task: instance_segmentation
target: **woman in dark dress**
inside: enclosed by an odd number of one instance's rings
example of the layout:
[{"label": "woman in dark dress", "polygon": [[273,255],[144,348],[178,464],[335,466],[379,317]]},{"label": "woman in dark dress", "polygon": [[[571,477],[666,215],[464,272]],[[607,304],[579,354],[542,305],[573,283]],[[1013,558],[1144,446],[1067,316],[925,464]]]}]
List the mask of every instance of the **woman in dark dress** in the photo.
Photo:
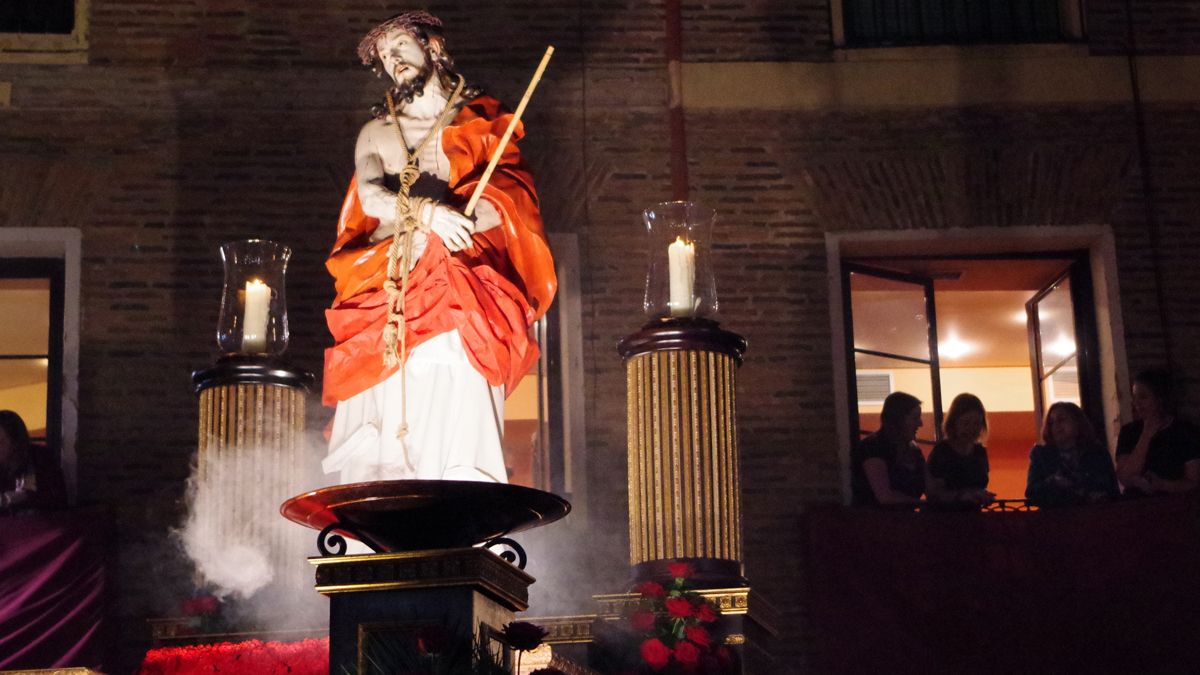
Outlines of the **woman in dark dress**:
[{"label": "woman in dark dress", "polygon": [[1123,426],[1119,434],[1116,453],[1117,476],[1128,494],[1176,493],[1190,491],[1200,485],[1200,431],[1192,424],[1177,417],[1176,394],[1172,377],[1168,371],[1155,369],[1142,372],[1133,380],[1132,393],[1135,421]]},{"label": "woman in dark dress", "polygon": [[37,495],[37,481],[33,460],[30,440],[26,425],[18,414],[9,410],[0,410],[0,514],[11,514],[23,512],[34,505]]},{"label": "woman in dark dress", "polygon": [[1060,401],[1051,405],[1042,428],[1043,444],[1037,445],[1031,450],[1025,495],[1027,499],[1041,507],[1091,503],[1117,497],[1119,493],[1115,472],[1108,452],[1079,406],[1070,402]]},{"label": "woman in dark dress", "polygon": [[894,392],[885,399],[881,413],[881,426],[879,431],[864,438],[853,449],[851,455],[851,471],[852,503],[857,506],[881,506],[917,504],[924,491],[925,463],[923,455],[914,443],[918,429],[922,426],[920,400],[905,392]]},{"label": "woman in dark dress", "polygon": [[977,441],[987,426],[985,409],[980,399],[973,394],[963,393],[953,399],[944,423],[944,439],[935,445],[930,454],[927,467],[927,492],[932,501],[948,502],[983,505],[991,502],[996,495],[986,489],[989,481],[989,466],[986,448]]}]

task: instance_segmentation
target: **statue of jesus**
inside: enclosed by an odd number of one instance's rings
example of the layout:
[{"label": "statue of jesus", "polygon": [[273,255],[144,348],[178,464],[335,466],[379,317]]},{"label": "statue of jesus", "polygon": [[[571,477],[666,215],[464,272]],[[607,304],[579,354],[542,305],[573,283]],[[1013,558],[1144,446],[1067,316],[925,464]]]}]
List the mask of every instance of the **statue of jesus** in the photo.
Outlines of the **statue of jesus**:
[{"label": "statue of jesus", "polygon": [[323,402],[336,408],[324,470],[344,483],[391,479],[434,479],[508,482],[501,444],[504,398],[536,361],[539,349],[529,336],[530,325],[547,311],[557,287],[532,178],[515,144],[524,134],[519,123],[471,216],[462,213],[512,117],[497,101],[465,83],[446,50],[441,21],[423,10],[399,14],[371,30],[357,47],[360,58],[392,83],[386,98],[360,132],[355,149],[355,173],[342,206],[336,242],[326,265],[335,280],[336,297],[326,319],[336,344],[325,353]]}]

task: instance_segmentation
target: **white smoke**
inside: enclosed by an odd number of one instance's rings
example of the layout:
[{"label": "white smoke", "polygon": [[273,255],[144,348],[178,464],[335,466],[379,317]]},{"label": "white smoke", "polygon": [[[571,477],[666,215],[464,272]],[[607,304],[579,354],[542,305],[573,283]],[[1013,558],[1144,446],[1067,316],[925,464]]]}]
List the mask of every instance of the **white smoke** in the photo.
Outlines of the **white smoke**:
[{"label": "white smoke", "polygon": [[294,461],[271,457],[280,451],[272,449],[244,448],[206,455],[202,466],[193,466],[187,492],[187,516],[181,528],[174,533],[205,584],[222,600],[238,601],[235,613],[262,625],[273,626],[315,616],[314,607],[325,607],[322,597],[313,590],[313,569],[305,559],[315,553],[316,531],[286,520],[279,512],[283,501],[323,485],[316,448],[324,442],[311,433],[298,441],[303,444],[300,466]]},{"label": "white smoke", "polygon": [[[205,580],[214,586],[217,596],[223,598],[233,593],[246,599],[276,578],[265,542],[258,536],[262,531],[271,529],[271,525],[256,514],[271,514],[271,503],[275,496],[240,481],[225,483],[225,476],[247,476],[237,465],[239,458],[233,457],[221,461],[235,466],[207,466],[203,476],[194,467],[188,488],[189,505],[187,519],[178,534],[185,551]],[[252,498],[250,517],[238,522],[231,506],[233,495],[240,492]],[[275,520],[284,521],[275,510]]]}]

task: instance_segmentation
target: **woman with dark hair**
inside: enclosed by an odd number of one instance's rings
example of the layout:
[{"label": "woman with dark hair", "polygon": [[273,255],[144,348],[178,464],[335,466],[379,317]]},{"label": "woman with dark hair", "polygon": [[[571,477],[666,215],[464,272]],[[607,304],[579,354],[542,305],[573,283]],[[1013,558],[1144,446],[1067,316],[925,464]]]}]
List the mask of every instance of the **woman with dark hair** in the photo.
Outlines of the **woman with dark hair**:
[{"label": "woman with dark hair", "polygon": [[991,502],[996,495],[986,489],[989,481],[989,464],[986,449],[978,440],[987,427],[986,412],[980,399],[973,394],[961,393],[953,399],[944,422],[944,439],[935,445],[930,454],[927,467],[926,489],[931,500],[983,505]]},{"label": "woman with dark hair", "polygon": [[1042,430],[1042,442],[1031,450],[1025,495],[1027,499],[1041,507],[1091,503],[1117,497],[1119,493],[1115,472],[1108,452],[1080,407],[1072,402],[1060,401],[1050,406]]},{"label": "woman with dark hair", "polygon": [[29,435],[25,423],[18,414],[10,410],[0,410],[0,514],[13,514],[31,505],[37,490],[37,483]]},{"label": "woman with dark hair", "polygon": [[924,491],[925,467],[924,457],[914,443],[918,429],[922,426],[920,400],[905,392],[894,392],[885,399],[881,413],[881,426],[879,431],[864,438],[855,446],[851,454],[852,471],[851,482],[853,504],[857,506],[882,506],[900,504],[917,504]]},{"label": "woman with dark hair", "polygon": [[1128,494],[1176,493],[1189,491],[1200,485],[1200,431],[1192,424],[1177,417],[1177,394],[1171,374],[1163,369],[1151,369],[1138,374],[1132,386],[1132,393],[1135,421],[1125,425],[1120,430],[1116,452],[1116,474]]}]

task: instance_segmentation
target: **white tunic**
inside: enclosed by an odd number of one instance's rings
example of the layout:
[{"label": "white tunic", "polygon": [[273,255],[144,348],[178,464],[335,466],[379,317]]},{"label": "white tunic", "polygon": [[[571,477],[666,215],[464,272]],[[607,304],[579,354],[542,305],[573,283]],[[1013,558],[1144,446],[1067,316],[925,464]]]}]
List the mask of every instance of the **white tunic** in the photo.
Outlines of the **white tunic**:
[{"label": "white tunic", "polygon": [[502,447],[504,387],[492,387],[469,361],[457,330],[437,335],[412,350],[404,371],[408,375],[407,410],[409,431],[403,442],[398,436],[401,420],[400,371],[385,381],[338,404],[334,418],[329,454],[322,464],[326,474],[340,473],[339,483],[404,479],[433,479],[508,482]]}]

